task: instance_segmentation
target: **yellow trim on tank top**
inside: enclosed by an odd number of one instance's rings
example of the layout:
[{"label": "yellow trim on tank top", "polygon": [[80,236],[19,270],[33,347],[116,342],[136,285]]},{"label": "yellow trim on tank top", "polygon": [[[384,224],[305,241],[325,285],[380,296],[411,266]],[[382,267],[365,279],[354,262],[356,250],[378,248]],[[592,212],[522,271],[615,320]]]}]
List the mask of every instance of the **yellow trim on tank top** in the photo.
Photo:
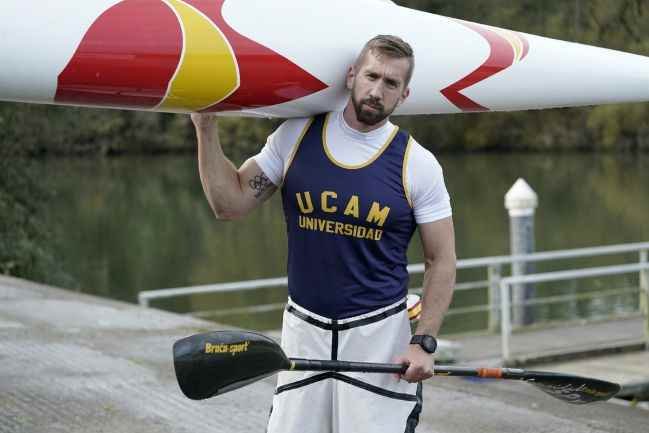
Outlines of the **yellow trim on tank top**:
[{"label": "yellow trim on tank top", "polygon": [[402,165],[402,181],[405,195],[408,203],[412,210],[413,206],[407,182],[407,168],[408,160],[412,142],[412,137],[409,137],[406,148],[404,153],[404,157]]},{"label": "yellow trim on tank top", "polygon": [[369,165],[375,161],[385,151],[396,135],[400,127],[395,126],[393,131],[390,135],[387,140],[371,159],[365,162],[360,164],[354,165],[343,164],[335,159],[329,150],[326,139],[326,132],[328,124],[329,117],[332,113],[328,113],[325,118],[323,126],[322,137],[322,141],[324,150],[329,160],[335,165],[345,169],[358,169],[363,168]]},{"label": "yellow trim on tank top", "polygon": [[282,179],[282,186],[284,182],[289,169],[298,150],[306,134],[314,120],[312,116],[306,123],[298,139],[294,145],[289,158],[285,167]]}]

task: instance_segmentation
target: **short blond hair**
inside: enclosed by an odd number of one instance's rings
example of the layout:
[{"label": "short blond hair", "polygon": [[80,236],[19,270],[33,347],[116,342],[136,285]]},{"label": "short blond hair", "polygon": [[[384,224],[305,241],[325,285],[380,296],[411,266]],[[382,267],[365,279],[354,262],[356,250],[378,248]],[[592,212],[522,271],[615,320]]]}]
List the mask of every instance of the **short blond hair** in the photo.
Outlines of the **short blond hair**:
[{"label": "short blond hair", "polygon": [[392,58],[406,58],[409,62],[409,67],[405,81],[405,87],[407,87],[413,75],[415,63],[414,60],[414,52],[410,44],[405,41],[400,37],[391,35],[377,35],[366,43],[360,53],[355,63],[357,69],[360,67],[365,57],[368,52],[385,55]]}]

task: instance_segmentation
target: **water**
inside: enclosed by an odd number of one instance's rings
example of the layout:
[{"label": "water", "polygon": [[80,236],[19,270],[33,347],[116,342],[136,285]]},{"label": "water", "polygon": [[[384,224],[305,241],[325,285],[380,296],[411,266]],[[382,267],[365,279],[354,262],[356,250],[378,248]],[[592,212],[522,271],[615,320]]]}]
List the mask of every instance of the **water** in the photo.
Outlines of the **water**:
[{"label": "water", "polygon": [[[54,159],[41,162],[43,178],[58,194],[48,211],[50,221],[57,221],[59,242],[55,246],[62,267],[75,278],[83,292],[134,302],[139,291],[144,290],[273,277],[285,275],[286,238],[279,194],[243,221],[229,222],[215,220],[203,195],[194,156],[169,156],[165,157],[129,157],[113,159]],[[458,258],[467,258],[507,254],[509,249],[508,219],[503,203],[505,193],[518,177],[524,177],[540,196],[536,222],[536,243],[538,251],[643,241],[649,241],[649,155],[537,154],[489,155],[444,155],[440,157],[453,202]],[[154,302],[153,306],[179,311],[204,310],[285,301],[285,289],[216,296],[199,296]],[[537,307],[537,316],[545,318],[567,318],[636,308],[637,295]],[[259,329],[278,328],[279,311],[255,316],[241,315],[219,318],[230,323]],[[450,317],[445,323],[445,332],[464,331],[483,327],[487,321],[485,313]],[[637,276],[627,276],[609,283],[605,280],[571,283],[570,289],[577,292],[586,286],[600,290],[637,284]],[[487,300],[483,292],[459,292],[453,301],[456,306],[480,304]],[[416,234],[408,254],[411,263],[423,261],[419,240]],[[464,271],[459,274],[459,280],[486,279],[483,273]],[[610,260],[590,259],[576,262],[584,266],[612,264]],[[538,288],[543,295],[560,294],[557,285]],[[557,265],[538,264],[539,271],[556,269]]]}]

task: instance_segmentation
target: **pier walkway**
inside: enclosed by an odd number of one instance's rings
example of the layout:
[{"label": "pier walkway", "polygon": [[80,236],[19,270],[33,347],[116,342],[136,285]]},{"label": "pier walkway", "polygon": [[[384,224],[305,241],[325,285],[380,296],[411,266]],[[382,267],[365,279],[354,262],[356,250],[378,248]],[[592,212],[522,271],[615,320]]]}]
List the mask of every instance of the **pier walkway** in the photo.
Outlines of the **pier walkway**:
[{"label": "pier walkway", "polygon": [[[513,334],[510,343],[512,351],[510,365],[539,370],[562,372],[603,379],[621,384],[623,388],[620,395],[629,396],[640,396],[645,400],[649,399],[649,351],[645,350],[646,340],[644,333],[645,320],[642,316],[630,318],[596,322],[565,324],[560,326],[532,329]],[[450,337],[449,340],[460,345],[457,361],[462,364],[480,366],[502,366],[501,339],[500,335],[471,335]]]},{"label": "pier walkway", "polygon": [[[275,379],[269,378],[223,396],[199,402],[188,400],[179,392],[173,372],[171,346],[176,339],[195,333],[220,328],[216,324],[160,311],[75,293],[7,277],[0,277],[0,433],[109,433],[264,432]],[[449,378],[435,378],[425,382],[425,402],[418,433],[522,433],[598,433],[602,432],[633,433],[645,431],[649,420],[647,411],[612,403],[572,406],[549,397],[527,384],[505,381],[480,381]],[[469,340],[464,340],[464,347],[469,348]]]},{"label": "pier walkway", "polygon": [[[646,340],[644,333],[645,319],[639,316],[634,317],[596,322],[585,322],[563,323],[553,326],[530,328],[520,332],[513,333],[510,341],[512,365],[528,365],[610,353],[634,350],[643,350]],[[453,336],[448,339],[461,345],[459,360],[473,364],[484,364],[492,366],[502,366],[501,334],[474,334]],[[647,369],[649,375],[649,363]]]}]

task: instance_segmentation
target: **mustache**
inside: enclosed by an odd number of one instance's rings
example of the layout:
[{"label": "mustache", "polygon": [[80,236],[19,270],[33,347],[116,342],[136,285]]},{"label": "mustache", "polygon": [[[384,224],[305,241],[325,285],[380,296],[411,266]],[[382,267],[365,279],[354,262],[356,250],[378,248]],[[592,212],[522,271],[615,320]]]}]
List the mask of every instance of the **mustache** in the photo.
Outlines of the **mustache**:
[{"label": "mustache", "polygon": [[379,101],[372,98],[366,98],[361,101],[361,104],[364,104],[376,109],[381,110],[385,109],[384,108],[383,104],[379,102]]}]

